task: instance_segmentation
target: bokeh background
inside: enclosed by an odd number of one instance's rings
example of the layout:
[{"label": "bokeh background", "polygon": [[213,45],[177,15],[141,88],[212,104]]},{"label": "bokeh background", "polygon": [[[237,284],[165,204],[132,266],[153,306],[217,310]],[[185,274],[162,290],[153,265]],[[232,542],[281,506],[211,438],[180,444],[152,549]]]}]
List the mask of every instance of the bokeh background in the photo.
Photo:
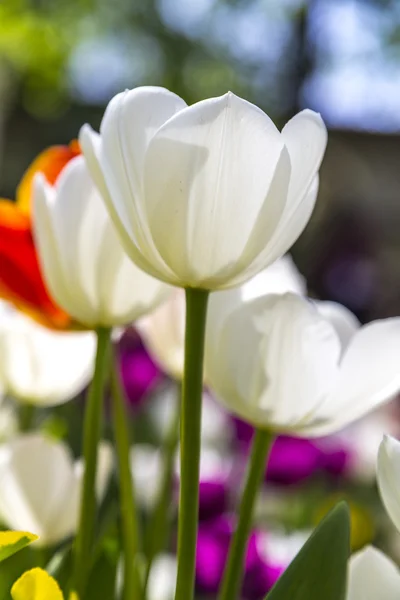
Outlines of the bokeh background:
[{"label": "bokeh background", "polygon": [[50,144],[68,142],[86,120],[97,128],[106,103],[118,91],[147,83],[166,86],[184,97],[188,103],[231,90],[262,106],[280,125],[302,107],[310,107],[321,112],[330,129],[329,145],[321,174],[321,189],[318,207],[308,229],[292,251],[314,294],[343,302],[365,320],[399,313],[400,295],[399,233],[400,225],[399,191],[400,177],[400,3],[392,0],[146,0],[2,0],[0,4],[0,195],[11,197],[25,168],[39,151]]},{"label": "bokeh background", "polygon": [[[12,198],[23,172],[39,152],[49,145],[67,143],[76,136],[84,121],[98,128],[105,106],[116,92],[140,85],[165,85],[190,103],[231,90],[262,107],[280,125],[302,108],[309,107],[320,112],[329,128],[329,143],[322,169],[319,199],[314,215],[292,252],[296,264],[306,277],[311,295],[337,301],[347,306],[363,321],[400,314],[400,4],[399,0],[127,0],[0,0],[0,197]],[[272,502],[269,507],[289,529],[310,526],[341,497],[348,498],[353,508],[355,550],[371,540],[400,558],[400,536],[393,535],[380,506],[375,483],[336,477],[327,480],[319,476],[277,495],[275,510]],[[153,364],[137,361],[138,334],[127,332],[120,346],[127,394],[139,398],[158,375]],[[67,419],[74,424],[68,440],[75,449],[80,441],[81,412]],[[138,416],[137,441],[149,441],[145,424]],[[66,418],[73,409],[71,404],[54,412]],[[366,428],[362,446],[367,453],[371,429]],[[307,451],[296,448],[287,463]],[[371,451],[376,452],[377,439],[371,440]]]}]

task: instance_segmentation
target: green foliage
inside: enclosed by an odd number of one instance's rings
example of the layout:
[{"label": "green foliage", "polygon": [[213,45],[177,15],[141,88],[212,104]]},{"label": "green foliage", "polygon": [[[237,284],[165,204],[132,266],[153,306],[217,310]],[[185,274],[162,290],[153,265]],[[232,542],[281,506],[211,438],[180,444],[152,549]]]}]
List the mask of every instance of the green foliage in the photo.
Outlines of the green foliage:
[{"label": "green foliage", "polygon": [[344,600],[346,593],[347,563],[350,551],[350,517],[346,503],[339,503],[323,520],[271,591],[265,600]]}]

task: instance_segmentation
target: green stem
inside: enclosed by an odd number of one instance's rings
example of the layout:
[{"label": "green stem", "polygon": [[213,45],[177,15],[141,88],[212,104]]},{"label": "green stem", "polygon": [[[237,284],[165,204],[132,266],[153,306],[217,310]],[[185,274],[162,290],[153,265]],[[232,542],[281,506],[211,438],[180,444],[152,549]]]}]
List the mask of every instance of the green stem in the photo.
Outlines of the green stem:
[{"label": "green stem", "polygon": [[26,433],[32,429],[35,417],[36,408],[34,404],[29,403],[25,403],[20,405],[19,410],[19,428],[22,433]]},{"label": "green stem", "polygon": [[203,379],[203,362],[208,292],[204,290],[186,289],[186,298],[185,360],[182,393],[181,417],[180,452],[180,490],[178,532],[178,570],[175,600],[192,600],[194,591],[196,546],[198,522],[198,500],[201,424],[202,389]]},{"label": "green stem", "polygon": [[[162,454],[164,461],[164,468],[159,493],[153,513],[151,517],[149,527],[148,550],[147,555],[148,559],[146,575],[146,586],[149,577],[153,561],[156,556],[166,548],[169,532],[169,525],[170,501],[173,477],[174,461],[179,439],[180,405],[180,401],[178,401],[175,414],[174,414],[164,441]],[[181,393],[181,386],[178,387],[179,393]]]},{"label": "green stem", "polygon": [[84,473],[79,522],[74,549],[74,561],[73,588],[82,600],[85,586],[91,565],[91,555],[97,506],[95,488],[98,446],[101,437],[102,427],[102,417],[103,413],[102,406],[104,390],[109,371],[110,345],[110,329],[100,328],[97,331],[97,349],[95,369],[87,400],[84,420],[83,443]]},{"label": "green stem", "polygon": [[252,522],[254,504],[262,481],[265,474],[267,462],[267,456],[272,444],[273,438],[270,432],[260,429],[256,431],[253,442],[251,456],[248,468],[245,485],[241,501],[237,526],[230,546],[228,558],[218,598],[221,600],[235,600],[239,595],[243,574],[243,564]]},{"label": "green stem", "polygon": [[118,465],[120,493],[120,503],[122,526],[122,532],[124,552],[124,577],[122,599],[127,600],[138,600],[141,595],[140,579],[137,567],[137,558],[139,547],[139,532],[136,507],[130,463],[130,435],[124,393],[122,389],[117,363],[114,356],[113,366],[111,374],[112,403],[113,423]]}]

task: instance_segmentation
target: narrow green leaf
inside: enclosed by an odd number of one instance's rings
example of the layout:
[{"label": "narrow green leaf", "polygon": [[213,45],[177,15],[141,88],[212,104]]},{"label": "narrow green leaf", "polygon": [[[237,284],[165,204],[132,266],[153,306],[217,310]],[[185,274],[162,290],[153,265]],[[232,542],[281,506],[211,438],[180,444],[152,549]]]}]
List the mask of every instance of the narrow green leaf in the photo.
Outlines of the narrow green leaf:
[{"label": "narrow green leaf", "polygon": [[265,600],[345,600],[346,593],[347,563],[350,551],[350,519],[347,505],[342,501],[324,518],[295,558],[267,596]]},{"label": "narrow green leaf", "polygon": [[6,559],[18,551],[21,550],[29,544],[38,539],[38,536],[27,532],[13,531],[0,531],[0,562]]}]

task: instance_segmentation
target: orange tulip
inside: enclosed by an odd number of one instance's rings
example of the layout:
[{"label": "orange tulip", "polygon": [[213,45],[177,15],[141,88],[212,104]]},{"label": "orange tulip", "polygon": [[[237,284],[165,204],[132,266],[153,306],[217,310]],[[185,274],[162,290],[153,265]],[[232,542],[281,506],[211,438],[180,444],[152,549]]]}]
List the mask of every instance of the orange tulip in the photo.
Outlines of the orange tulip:
[{"label": "orange tulip", "polygon": [[55,303],[47,291],[41,272],[35,247],[32,232],[30,215],[33,177],[40,170],[52,185],[63,168],[69,161],[80,153],[79,143],[75,141],[68,146],[54,146],[41,153],[28,168],[17,189],[16,203],[4,199],[0,201],[0,297],[7,300],[46,326],[57,329],[65,329],[70,328],[72,324],[70,316]]}]

